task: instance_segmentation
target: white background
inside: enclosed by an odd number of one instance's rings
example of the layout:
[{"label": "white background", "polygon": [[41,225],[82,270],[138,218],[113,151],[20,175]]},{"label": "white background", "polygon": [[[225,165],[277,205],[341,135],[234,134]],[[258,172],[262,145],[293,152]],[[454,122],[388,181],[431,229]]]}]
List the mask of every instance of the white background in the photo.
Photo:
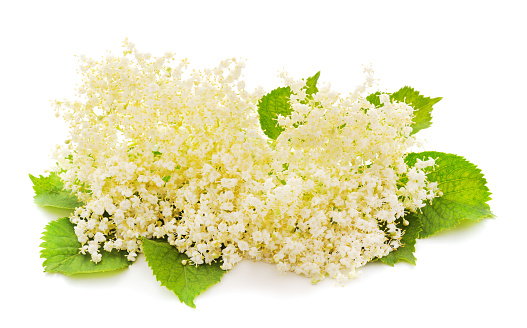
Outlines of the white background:
[{"label": "white background", "polygon": [[[478,326],[523,327],[527,288],[525,268],[527,218],[526,211],[526,76],[527,70],[525,1],[363,1],[359,2],[343,1],[255,1],[144,1],[68,1],[45,1],[1,1],[0,10],[1,198],[0,276],[1,286],[0,326],[77,327],[111,326],[218,327],[321,327],[338,326],[401,327]],[[460,154],[483,169],[493,196],[490,206],[497,217],[417,242],[417,266],[401,263],[393,267],[375,263],[365,266],[360,277],[339,287],[330,279],[313,286],[309,279],[293,274],[279,275],[274,266],[246,261],[236,267],[217,284],[196,299],[197,310],[189,308],[156,281],[141,256],[131,268],[120,273],[75,277],[44,273],[39,253],[40,236],[46,223],[64,213],[39,208],[31,202],[33,193],[27,173],[40,174],[52,164],[49,155],[54,145],[63,141],[66,134],[65,126],[53,116],[50,100],[72,97],[78,79],[76,55],[103,56],[108,49],[117,55],[126,36],[142,51],[158,55],[171,50],[198,68],[209,67],[230,56],[247,59],[244,77],[249,89],[261,85],[268,91],[279,85],[278,71],[284,68],[299,79],[321,71],[320,82],[330,82],[335,89],[346,94],[363,81],[362,66],[372,63],[382,91],[392,91],[409,84],[427,96],[444,98],[433,110],[433,126],[419,134],[428,140],[426,149]]]}]

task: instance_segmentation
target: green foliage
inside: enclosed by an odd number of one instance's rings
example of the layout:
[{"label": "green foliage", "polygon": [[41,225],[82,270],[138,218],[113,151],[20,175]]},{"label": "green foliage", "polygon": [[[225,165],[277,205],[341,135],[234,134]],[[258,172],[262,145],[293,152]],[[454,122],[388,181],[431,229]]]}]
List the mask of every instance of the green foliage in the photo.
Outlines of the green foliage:
[{"label": "green foliage", "polygon": [[437,152],[410,153],[406,158],[406,163],[413,167],[417,159],[426,160],[431,157],[436,160],[437,168],[427,168],[427,177],[429,181],[438,183],[438,187],[443,193],[442,197],[436,198],[422,209],[421,213],[416,213],[422,222],[422,230],[419,234],[419,238],[424,238],[432,235],[440,231],[453,228],[464,220],[478,221],[484,218],[494,217],[487,202],[491,200],[489,191],[486,185],[486,180],[480,170],[462,157],[457,155]]},{"label": "green foliage", "polygon": [[[290,97],[292,94],[290,87],[280,87],[273,90],[261,98],[258,104],[258,111],[260,119],[260,122],[262,129],[267,136],[272,139],[277,139],[280,134],[283,130],[277,123],[278,114],[285,117],[290,116],[292,112],[292,108],[290,104]],[[316,85],[321,72],[317,72],[314,76],[307,78],[305,90],[308,97],[317,92],[318,92]]]},{"label": "green foliage", "polygon": [[45,272],[56,272],[68,275],[83,273],[91,273],[118,270],[128,267],[131,263],[127,259],[124,253],[114,250],[111,252],[101,251],[102,259],[98,264],[91,261],[91,255],[80,253],[79,248],[82,246],[74,232],[74,226],[67,217],[52,221],[46,226],[43,238],[44,242],[40,245],[41,249],[41,258],[45,258],[43,265],[45,268]]},{"label": "green foliage", "polygon": [[318,87],[317,89],[316,85],[320,76],[320,71],[313,76],[306,79],[306,95],[310,95],[314,94],[318,92]]},{"label": "green foliage", "polygon": [[277,124],[278,115],[281,115],[285,117],[290,115],[292,111],[289,101],[289,98],[292,93],[290,87],[281,87],[271,91],[270,93],[262,97],[258,105],[258,111],[260,118],[260,122],[262,129],[267,136],[272,139],[277,139],[280,134],[284,129]]},{"label": "green foliage", "polygon": [[[414,134],[421,130],[430,127],[432,118],[431,114],[432,110],[432,106],[441,100],[441,97],[433,98],[425,97],[421,95],[411,87],[405,86],[396,92],[390,95],[390,99],[405,103],[411,106],[415,109],[412,127],[412,134]],[[379,97],[380,91],[370,95],[366,98],[369,102],[377,107],[381,105]]]},{"label": "green foliage", "polygon": [[387,256],[380,258],[380,260],[384,263],[392,266],[396,263],[400,261],[405,261],[415,265],[416,259],[414,255],[416,239],[418,238],[420,233],[422,229],[422,224],[420,219],[416,214],[410,213],[406,215],[404,219],[409,222],[408,227],[401,224],[397,225],[404,230],[404,234],[401,240],[402,246],[388,254]]},{"label": "green foliage", "polygon": [[[167,242],[163,240],[150,240],[143,238],[143,249],[146,259],[156,278],[161,284],[174,292],[180,300],[189,306],[195,308],[194,299],[203,291],[220,281],[225,271],[220,268],[220,264],[216,263],[210,265],[204,264],[197,266],[191,265],[189,259],[186,255],[181,253]],[[185,266],[181,261],[187,261]]]},{"label": "green foliage", "polygon": [[398,101],[403,102],[411,106],[415,109],[414,113],[414,117],[412,127],[413,129],[412,134],[413,134],[432,125],[432,115],[431,117],[432,106],[438,102],[442,99],[441,97],[433,98],[425,97],[421,95],[411,87],[405,86],[398,91],[392,94],[390,98]]},{"label": "green foliage", "polygon": [[477,167],[461,157],[456,155],[437,152],[410,153],[405,160],[409,166],[415,166],[417,159],[426,160],[430,157],[435,159],[437,165],[436,169],[426,168],[428,181],[437,182],[444,196],[433,199],[432,203],[423,207],[419,213],[409,213],[404,217],[410,223],[407,227],[397,224],[405,231],[401,242],[404,246],[379,259],[384,263],[391,265],[403,260],[415,265],[416,259],[414,255],[416,239],[430,236],[440,231],[453,228],[464,220],[478,221],[484,218],[493,217],[489,205],[485,203],[490,200],[490,193],[486,185],[486,181],[481,172]]},{"label": "green foliage", "polygon": [[41,176],[37,178],[37,177],[30,175],[29,176],[33,183],[33,188],[35,192],[34,200],[37,205],[42,206],[52,207],[66,209],[74,209],[83,205],[83,203],[74,195],[69,190],[65,190],[62,182],[56,173],[52,172],[48,177]]},{"label": "green foliage", "polygon": [[[376,92],[372,94],[371,94],[366,97],[366,100],[377,107],[378,107],[381,105],[379,96],[381,95],[381,92]],[[383,92],[382,94],[384,94]]]}]

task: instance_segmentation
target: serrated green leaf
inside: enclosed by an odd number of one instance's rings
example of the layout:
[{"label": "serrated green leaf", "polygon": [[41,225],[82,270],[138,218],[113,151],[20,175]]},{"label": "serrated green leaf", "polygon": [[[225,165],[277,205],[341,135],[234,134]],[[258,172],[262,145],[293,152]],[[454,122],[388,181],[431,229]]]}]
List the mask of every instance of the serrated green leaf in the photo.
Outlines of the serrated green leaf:
[{"label": "serrated green leaf", "polygon": [[289,98],[291,94],[291,89],[288,87],[281,87],[271,91],[270,93],[263,96],[258,105],[258,111],[260,119],[261,128],[268,137],[272,139],[277,139],[280,134],[284,129],[277,124],[278,114],[286,117],[290,115],[292,111],[289,101]]},{"label": "serrated green leaf", "polygon": [[402,246],[388,254],[387,256],[380,258],[383,263],[393,266],[396,262],[405,261],[414,265],[416,260],[415,256],[414,256],[416,239],[418,238],[420,233],[422,229],[422,225],[421,221],[419,217],[412,213],[408,213],[404,218],[409,222],[408,226],[398,225],[403,228],[404,234],[401,240]]},{"label": "serrated green leaf", "polygon": [[[432,123],[432,115],[431,117],[432,106],[441,100],[441,97],[433,98],[425,97],[421,95],[411,87],[405,86],[396,92],[390,95],[390,99],[405,103],[411,106],[415,109],[414,114],[413,122],[411,126],[412,128],[412,134],[414,134],[421,130],[429,127]],[[369,102],[377,107],[381,105],[379,96],[382,94],[379,91],[366,97]]]},{"label": "serrated green leaf", "polygon": [[421,95],[411,87],[405,86],[390,96],[391,100],[396,100],[400,102],[403,102],[411,106],[415,109],[412,127],[412,134],[416,133],[421,130],[429,127],[432,123],[432,115],[431,117],[432,106],[438,102],[442,99],[441,97],[433,98],[425,97]]},{"label": "serrated green leaf", "polygon": [[186,261],[190,262],[188,257],[184,254],[180,253],[177,249],[164,240],[151,240],[143,238],[143,251],[149,266],[152,270],[157,280],[164,286],[175,293],[181,301],[191,307],[195,308],[194,299],[202,292],[211,286],[219,282],[225,271],[221,269],[219,263],[207,264],[196,266],[189,264],[183,265],[181,261]]},{"label": "serrated green leaf", "polygon": [[68,275],[83,273],[90,273],[112,271],[127,268],[132,262],[128,261],[124,253],[114,250],[111,252],[101,251],[102,259],[98,264],[91,261],[91,255],[87,254],[81,254],[79,248],[82,246],[74,232],[74,226],[67,217],[51,221],[45,228],[44,236],[41,238],[45,241],[40,245],[41,249],[41,258],[45,258],[43,265],[45,268],[45,272],[56,272]]},{"label": "serrated green leaf", "polygon": [[478,221],[484,218],[494,217],[487,202],[491,199],[489,190],[486,185],[487,182],[480,169],[462,157],[457,155],[437,152],[410,153],[406,158],[406,162],[410,167],[415,165],[417,159],[426,160],[430,157],[435,159],[437,166],[433,169],[427,168],[427,177],[429,181],[438,183],[438,187],[443,193],[442,197],[433,199],[432,203],[427,205],[421,209],[421,213],[416,213],[422,221],[422,229],[418,238],[424,238],[432,235],[440,231],[453,228],[464,220]]},{"label": "serrated green leaf", "polygon": [[366,97],[366,100],[375,106],[378,107],[381,105],[379,96],[381,95],[381,92],[376,92],[372,94],[371,94]]},{"label": "serrated green leaf", "polygon": [[33,188],[35,192],[34,200],[37,205],[42,206],[52,207],[66,209],[74,209],[83,205],[83,203],[74,195],[69,190],[65,190],[63,183],[55,172],[52,172],[47,178],[41,175],[38,178],[30,174],[29,176],[33,183]]},{"label": "serrated green leaf", "polygon": [[[290,87],[280,87],[273,90],[261,98],[258,104],[258,111],[260,119],[260,124],[262,129],[267,136],[272,139],[277,139],[283,130],[277,123],[278,116],[281,115],[285,117],[291,116],[292,108],[290,104],[290,97],[292,94]],[[314,76],[307,78],[305,87],[306,95],[310,96],[314,93],[318,92],[316,85],[321,72],[317,72]]]},{"label": "serrated green leaf", "polygon": [[318,92],[318,88],[316,87],[318,80],[318,79],[320,76],[320,71],[313,76],[306,79],[306,95],[310,95],[314,94]]}]

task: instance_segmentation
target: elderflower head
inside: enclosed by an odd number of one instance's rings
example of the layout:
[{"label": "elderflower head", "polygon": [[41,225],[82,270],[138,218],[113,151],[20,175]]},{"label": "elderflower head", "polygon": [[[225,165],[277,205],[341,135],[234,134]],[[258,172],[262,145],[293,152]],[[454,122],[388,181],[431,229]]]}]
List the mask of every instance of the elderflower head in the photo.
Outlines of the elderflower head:
[{"label": "elderflower head", "polygon": [[157,58],[138,52],[132,44],[125,42],[123,57],[107,57],[100,61],[84,58],[82,68],[83,82],[79,90],[80,100],[56,104],[70,127],[69,143],[59,146],[55,154],[65,186],[73,190],[85,203],[71,217],[82,251],[90,253],[94,262],[101,261],[101,249],[127,251],[129,260],[133,260],[141,250],[141,238],[165,238],[196,265],[220,261],[226,271],[243,259],[261,260],[276,264],[279,270],[296,272],[318,280],[328,276],[341,280],[354,276],[357,269],[374,258],[384,256],[401,245],[402,232],[399,226],[405,211],[416,211],[438,194],[437,185],[427,182],[423,169],[434,165],[433,160],[419,162],[412,168],[407,167],[403,156],[418,142],[410,135],[413,109],[406,104],[390,102],[389,97],[381,97],[382,107],[377,108],[364,99],[362,92],[372,83],[371,69],[365,69],[368,76],[365,84],[346,98],[324,86],[309,98],[304,91],[305,82],[292,79],[283,73],[284,82],[293,90],[290,100],[293,111],[290,117],[279,117],[278,123],[284,130],[275,142],[268,140],[260,127],[257,105],[263,91],[248,92],[240,78],[243,64],[235,59],[224,60],[215,69],[189,71],[186,59],[173,66],[173,54]]}]

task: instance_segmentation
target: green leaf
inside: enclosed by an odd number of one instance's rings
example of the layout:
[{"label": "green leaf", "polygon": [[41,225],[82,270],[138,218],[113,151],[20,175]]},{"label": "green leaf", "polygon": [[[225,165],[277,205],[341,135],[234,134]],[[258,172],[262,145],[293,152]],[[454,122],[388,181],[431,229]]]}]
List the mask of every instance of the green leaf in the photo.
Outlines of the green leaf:
[{"label": "green leaf", "polygon": [[189,264],[183,265],[182,261],[190,262],[188,257],[180,252],[166,241],[160,240],[151,240],[142,238],[143,244],[143,249],[146,259],[156,278],[161,284],[176,294],[180,300],[189,306],[195,308],[193,301],[201,292],[220,281],[225,271],[221,269],[219,263],[210,264],[204,264],[197,266]]},{"label": "green leaf", "polygon": [[366,97],[366,100],[375,106],[378,107],[381,105],[379,96],[381,95],[381,92],[376,92],[372,94],[371,94]]},{"label": "green leaf", "polygon": [[[414,134],[421,130],[429,127],[432,123],[432,115],[431,117],[432,106],[441,100],[441,97],[433,98],[425,97],[421,95],[411,87],[405,86],[396,92],[390,95],[390,99],[405,103],[411,106],[415,109],[414,114],[413,122],[411,126],[413,129],[411,134]],[[377,92],[365,97],[369,102],[377,107],[381,106],[379,97],[381,93]]]},{"label": "green leaf", "polygon": [[433,199],[431,203],[421,209],[421,213],[417,213],[423,225],[418,238],[425,238],[443,230],[454,228],[463,220],[478,221],[484,218],[494,217],[487,202],[491,200],[489,191],[486,185],[486,180],[480,170],[462,157],[457,155],[438,152],[423,152],[421,153],[412,153],[407,156],[405,161],[410,167],[415,165],[417,159],[425,160],[430,157],[436,160],[437,168],[427,168],[427,177],[429,181],[438,183],[438,187],[443,193],[442,197]]},{"label": "green leaf", "polygon": [[46,226],[43,238],[44,242],[40,245],[41,249],[41,258],[45,258],[43,265],[45,268],[45,272],[56,272],[68,275],[83,273],[89,273],[110,271],[122,269],[128,267],[132,262],[128,261],[124,253],[114,250],[111,252],[101,251],[102,259],[98,264],[91,261],[91,254],[81,254],[79,249],[82,245],[78,240],[74,230],[74,225],[70,222],[69,218],[65,217],[52,221]]},{"label": "green leaf", "polygon": [[318,92],[318,87],[317,89],[316,85],[320,76],[320,71],[313,76],[306,79],[306,95],[310,95],[314,94]]},{"label": "green leaf", "polygon": [[404,234],[401,240],[402,246],[388,254],[387,256],[380,258],[383,263],[393,266],[396,262],[405,261],[415,265],[416,258],[414,256],[416,239],[418,238],[420,233],[422,229],[422,224],[420,218],[416,215],[412,213],[409,213],[403,218],[409,222],[408,226],[403,226]]},{"label": "green leaf", "polygon": [[289,98],[292,93],[290,87],[280,87],[263,96],[258,105],[258,111],[260,118],[260,122],[262,129],[267,136],[272,139],[277,139],[280,134],[284,129],[277,124],[277,119],[279,114],[285,117],[289,116],[293,112],[289,102]]},{"label": "green leaf", "polygon": [[83,205],[83,203],[74,195],[69,190],[65,190],[63,183],[55,172],[53,172],[47,177],[43,177],[42,175],[38,178],[30,174],[29,176],[33,183],[33,188],[35,192],[34,200],[37,205],[44,206],[67,209],[74,209]]},{"label": "green leaf", "polygon": [[[258,104],[258,111],[260,119],[261,128],[268,137],[276,140],[283,130],[277,123],[278,115],[286,117],[290,116],[292,112],[292,108],[290,104],[290,97],[292,94],[290,87],[280,87],[273,90],[261,98]],[[316,85],[321,72],[317,72],[314,76],[307,78],[305,87],[306,95],[310,96],[318,91]]]},{"label": "green leaf", "polygon": [[413,129],[412,134],[414,134],[421,130],[429,127],[432,123],[432,115],[431,117],[432,106],[438,102],[442,99],[441,97],[433,98],[425,97],[421,95],[411,87],[405,86],[398,91],[394,93],[390,96],[391,99],[406,103],[411,106],[415,109],[412,127]]}]

